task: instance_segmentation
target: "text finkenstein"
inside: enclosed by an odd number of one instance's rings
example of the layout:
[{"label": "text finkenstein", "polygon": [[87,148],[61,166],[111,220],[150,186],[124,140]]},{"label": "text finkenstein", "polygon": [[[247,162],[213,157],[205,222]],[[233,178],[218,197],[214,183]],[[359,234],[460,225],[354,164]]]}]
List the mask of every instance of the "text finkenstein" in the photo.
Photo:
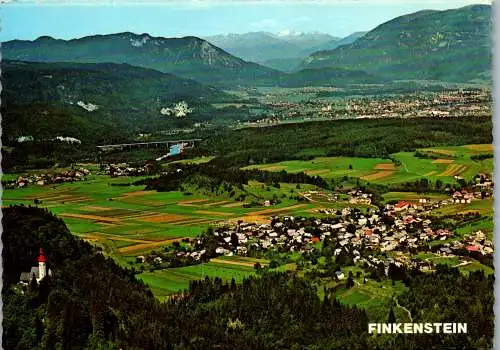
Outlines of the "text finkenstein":
[{"label": "text finkenstein", "polygon": [[368,329],[369,333],[386,334],[429,334],[433,333],[454,334],[460,334],[467,333],[467,323],[368,323]]}]

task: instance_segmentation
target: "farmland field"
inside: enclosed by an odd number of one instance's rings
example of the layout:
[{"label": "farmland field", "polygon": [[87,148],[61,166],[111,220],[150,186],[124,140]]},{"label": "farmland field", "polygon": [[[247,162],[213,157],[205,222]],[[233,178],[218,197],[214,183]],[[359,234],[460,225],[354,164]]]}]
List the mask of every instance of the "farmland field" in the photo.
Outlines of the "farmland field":
[{"label": "farmland field", "polygon": [[392,155],[393,159],[401,165],[397,165],[389,159],[373,158],[339,157],[320,157],[305,161],[287,161],[276,163],[247,166],[243,169],[258,169],[270,171],[276,171],[285,170],[293,173],[304,172],[310,175],[320,175],[326,178],[336,178],[344,176],[356,177],[369,182],[388,184],[398,183],[417,180],[424,177],[432,181],[440,180],[444,182],[454,183],[454,176],[460,176],[467,180],[471,179],[480,172],[491,173],[493,169],[493,163],[491,158],[480,160],[471,159],[472,156],[485,154],[492,151],[492,145],[470,145],[420,149],[419,151],[434,154],[438,157],[448,157],[446,158],[417,158],[414,152],[399,152]]},{"label": "farmland field", "polygon": [[[6,189],[3,194],[3,205],[23,204],[32,206],[35,199],[40,201],[38,206],[47,208],[64,220],[71,232],[103,248],[104,252],[122,261],[143,253],[185,238],[195,237],[212,225],[225,221],[236,221],[240,219],[258,222],[268,222],[272,215],[289,213],[304,215],[313,215],[309,210],[318,206],[311,203],[299,203],[295,200],[283,197],[298,191],[295,184],[281,184],[280,188],[270,187],[252,180],[245,188],[248,194],[263,199],[282,198],[281,204],[269,207],[259,207],[243,208],[244,202],[238,202],[226,196],[204,195],[195,193],[187,195],[179,191],[166,192],[144,191],[144,186],[128,185],[141,178],[113,178],[103,175],[94,175],[83,181],[46,186],[31,185],[25,188]],[[316,188],[311,185],[302,185],[301,191]]]},{"label": "farmland field", "polygon": [[256,270],[252,267],[235,264],[228,264],[217,262],[209,262],[209,263],[178,268],[174,268],[142,273],[137,277],[148,284],[156,295],[164,298],[168,295],[182,291],[188,287],[190,281],[202,279],[206,276],[211,277],[221,277],[226,282],[230,282],[233,277],[236,282],[241,282],[246,277],[254,274]]},{"label": "farmland field", "polygon": [[[315,185],[286,183],[271,185],[251,180],[242,188],[247,195],[260,201],[278,199],[280,203],[267,207],[258,206],[244,207],[249,201],[238,202],[226,195],[211,195],[194,190],[189,192],[173,191],[167,192],[145,191],[143,186],[132,185],[135,181],[144,177],[129,177],[113,178],[103,175],[93,175],[84,181],[47,186],[33,186],[4,190],[4,205],[19,204],[31,205],[37,199],[40,207],[45,207],[63,219],[72,233],[102,248],[103,252],[125,266],[135,262],[136,257],[189,238],[196,237],[210,226],[225,222],[242,221],[266,224],[273,215],[286,215],[324,217],[318,209],[341,209],[348,205],[366,211],[370,205],[348,203],[346,194],[337,201],[331,201],[317,194],[311,194],[311,201],[299,201],[294,197],[318,190]],[[455,175],[471,177],[481,171],[490,172],[492,168],[492,158],[479,161],[471,159],[472,155],[481,154],[490,149],[491,145],[470,145],[461,147],[441,147],[437,149],[424,149],[429,153],[435,152],[440,158],[417,158],[413,152],[400,152],[392,155],[391,159],[343,157],[323,157],[305,161],[289,161],[271,164],[249,166],[247,169],[257,168],[270,171],[304,172],[309,175],[317,175],[327,179],[345,176],[359,178],[367,182],[390,183],[416,180],[425,177],[432,180],[438,179],[452,181]],[[222,277],[225,282],[234,278],[237,283],[245,277],[255,274],[254,264],[258,262],[263,266],[270,265],[268,260],[237,256],[221,256],[204,264],[142,272],[137,276],[150,286],[154,292],[161,300],[188,287],[190,281],[205,277]],[[391,290],[402,291],[401,286],[381,288],[373,280],[364,285],[357,282],[353,289],[339,289],[338,299],[343,303],[359,305],[367,309],[372,318],[381,320]],[[440,216],[454,213],[479,212],[483,215],[492,216],[492,200],[450,205],[435,211]],[[439,200],[447,198],[445,194],[405,192],[388,192],[383,195],[385,201],[405,200],[415,202],[422,197]],[[460,237],[481,228],[490,238],[493,232],[491,219],[487,219],[456,229]],[[478,264],[460,267],[466,272],[481,268],[487,272],[488,267]],[[295,270],[296,263],[280,265],[276,271]],[[441,262],[456,266],[456,259]],[[209,158],[199,158],[194,162],[208,162]],[[331,288],[332,282],[325,282]]]}]

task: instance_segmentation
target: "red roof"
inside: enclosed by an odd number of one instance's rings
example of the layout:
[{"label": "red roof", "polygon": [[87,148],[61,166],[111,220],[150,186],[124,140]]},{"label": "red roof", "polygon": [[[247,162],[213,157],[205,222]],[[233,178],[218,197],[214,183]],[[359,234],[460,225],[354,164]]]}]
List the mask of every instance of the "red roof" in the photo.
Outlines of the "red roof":
[{"label": "red roof", "polygon": [[364,235],[367,236],[371,236],[373,232],[372,230],[368,229],[364,231]]},{"label": "red roof", "polygon": [[479,251],[479,246],[475,246],[471,245],[472,246],[468,246],[466,249],[469,251]]},{"label": "red roof", "polygon": [[411,204],[405,201],[401,201],[399,202],[395,205],[395,208],[402,208],[406,206],[408,206]]},{"label": "red roof", "polygon": [[415,222],[415,218],[414,220],[413,216],[408,216],[404,221],[405,224],[409,224]]},{"label": "red roof", "polygon": [[39,259],[38,257],[38,262],[46,262],[46,258],[45,257],[43,248],[40,248]]},{"label": "red roof", "polygon": [[313,237],[312,238],[312,242],[319,242],[320,240],[320,238],[316,236],[315,236]]}]

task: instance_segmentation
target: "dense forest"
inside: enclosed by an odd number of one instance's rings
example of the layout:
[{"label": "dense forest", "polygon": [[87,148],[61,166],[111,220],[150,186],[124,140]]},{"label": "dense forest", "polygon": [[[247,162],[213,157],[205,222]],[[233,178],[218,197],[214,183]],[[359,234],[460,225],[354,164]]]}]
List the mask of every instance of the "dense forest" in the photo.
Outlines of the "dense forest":
[{"label": "dense forest", "polygon": [[386,158],[392,153],[403,151],[414,151],[418,148],[422,148],[445,145],[455,145],[492,143],[492,120],[488,117],[463,117],[461,118],[433,118],[357,120],[288,124],[264,128],[251,128],[230,132],[215,133],[205,136],[201,146],[204,152],[217,156],[212,162],[221,166],[244,165],[255,163],[269,163],[293,159],[310,159],[316,156],[349,156],[375,158],[374,157]]},{"label": "dense forest", "polygon": [[[202,155],[216,156],[212,163],[220,167],[237,166],[297,159],[305,160],[320,156],[389,157],[391,153],[435,146],[492,143],[492,120],[488,117],[463,117],[459,118],[439,118],[342,120],[323,122],[312,122],[280,125],[272,127],[231,130],[227,128],[200,130],[190,135],[189,138],[202,138],[201,144],[189,152],[191,156]],[[51,162],[68,162],[77,160],[122,161],[134,161],[147,158],[153,159],[163,154],[160,149],[140,150],[133,152],[113,152],[99,155],[93,142],[84,142],[80,145],[71,146],[72,150],[68,152],[66,146],[42,142],[11,143],[9,156],[3,160],[2,166],[7,169],[18,169],[49,166]],[[116,130],[106,129],[106,138],[110,143],[129,141],[118,135]],[[179,135],[173,135],[170,139],[179,139]],[[64,114],[59,116],[64,120]]]},{"label": "dense forest", "polygon": [[[323,300],[307,278],[299,278],[290,273],[276,273],[262,272],[258,276],[246,279],[242,284],[224,283],[218,278],[193,282],[183,296],[161,303],[155,299],[149,289],[134,277],[135,271],[119,267],[113,260],[102,255],[99,250],[71,235],[62,221],[45,210],[30,207],[17,206],[4,209],[4,282],[2,293],[4,303],[3,346],[8,349],[211,349],[428,349],[437,344],[442,347],[479,348],[491,347],[493,327],[493,277],[485,277],[481,271],[464,276],[453,268],[438,268],[437,273],[425,274],[409,271],[404,281],[410,290],[399,297],[399,303],[409,309],[415,321],[465,322],[469,324],[470,334],[439,336],[369,336],[367,330],[368,319],[363,309],[341,305],[333,294],[327,294]],[[35,280],[23,291],[17,283],[20,272],[28,270],[34,262],[40,245],[45,249],[49,267],[54,273],[37,284]]]},{"label": "dense forest", "polygon": [[146,190],[168,191],[178,190],[183,187],[190,184],[197,186],[200,189],[204,189],[213,192],[222,187],[228,192],[233,192],[237,189],[243,189],[243,185],[247,185],[250,180],[258,181],[270,185],[279,186],[279,182],[288,183],[305,183],[315,185],[327,189],[329,185],[325,180],[318,176],[312,176],[308,175],[303,172],[297,173],[287,173],[286,171],[274,172],[265,171],[257,169],[247,170],[242,170],[236,167],[230,168],[222,168],[212,164],[202,164],[181,166],[177,165],[175,169],[155,178],[149,178],[135,182],[136,185],[146,185]]}]

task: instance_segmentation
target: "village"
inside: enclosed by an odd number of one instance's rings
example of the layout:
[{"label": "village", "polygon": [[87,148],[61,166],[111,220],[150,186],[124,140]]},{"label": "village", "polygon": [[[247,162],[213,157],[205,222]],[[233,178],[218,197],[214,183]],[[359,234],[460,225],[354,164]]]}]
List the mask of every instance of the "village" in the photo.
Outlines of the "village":
[{"label": "village", "polygon": [[[185,241],[185,244],[165,249],[167,253],[153,252],[149,255],[137,257],[137,263],[151,262],[157,268],[196,264],[218,256],[244,256],[264,258],[271,252],[287,254],[299,253],[304,257],[320,254],[326,246],[330,247],[334,256],[347,255],[352,259],[352,263],[370,268],[375,268],[383,264],[386,270],[390,264],[409,269],[417,268],[424,272],[432,269],[433,263],[427,258],[419,259],[414,256],[420,252],[431,254],[436,257],[460,258],[460,266],[469,264],[472,259],[487,259],[493,256],[493,244],[482,231],[478,230],[464,236],[455,235],[453,229],[437,228],[433,221],[432,211],[441,207],[458,203],[468,203],[472,200],[482,200],[473,193],[464,190],[452,193],[449,199],[439,201],[422,198],[416,203],[401,201],[394,204],[387,204],[381,209],[370,208],[364,213],[358,208],[345,207],[341,210],[319,209],[318,214],[327,215],[321,218],[311,218],[288,216],[276,216],[271,218],[270,223],[259,224],[239,221],[235,224],[224,224],[216,228],[209,234],[204,234],[199,238]],[[351,192],[351,199],[369,200],[369,195],[357,190]],[[307,195],[318,195],[317,191],[313,191]],[[479,216],[471,213],[469,219]],[[331,200],[335,200],[335,196],[330,196]]]},{"label": "village", "polygon": [[7,188],[19,188],[26,187],[29,185],[36,185],[40,186],[70,182],[81,181],[86,180],[91,173],[88,169],[84,168],[80,168],[76,170],[73,169],[66,171],[54,173],[46,173],[32,174],[28,176],[20,176],[16,179],[8,181],[2,181],[4,186]]},{"label": "village", "polygon": [[491,96],[488,90],[469,90],[464,89],[437,93],[416,93],[394,97],[364,98],[349,98],[341,101],[324,99],[307,100],[306,102],[300,102],[268,101],[268,106],[275,110],[272,115],[253,122],[249,122],[247,126],[265,126],[277,124],[283,120],[300,118],[309,119],[314,116],[318,118],[340,119],[351,118],[363,119],[370,118],[403,118],[426,117],[443,117],[482,116],[491,115]]}]

